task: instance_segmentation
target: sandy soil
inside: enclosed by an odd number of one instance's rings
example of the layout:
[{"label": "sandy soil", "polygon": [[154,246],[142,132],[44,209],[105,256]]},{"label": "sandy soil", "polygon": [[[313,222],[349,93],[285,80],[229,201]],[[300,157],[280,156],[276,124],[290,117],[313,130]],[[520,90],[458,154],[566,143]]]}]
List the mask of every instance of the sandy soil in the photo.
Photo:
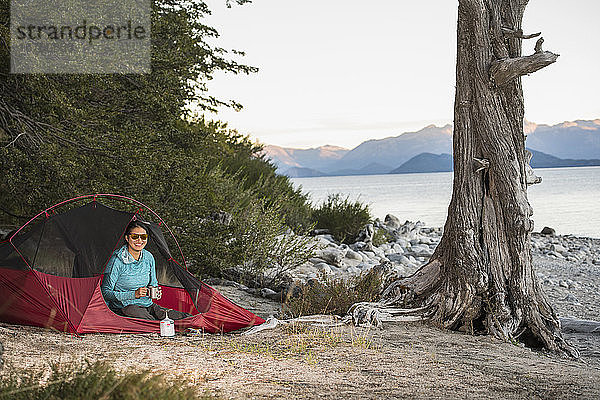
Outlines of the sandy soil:
[{"label": "sandy soil", "polygon": [[[149,368],[171,376],[184,377],[197,387],[200,393],[212,393],[221,398],[415,398],[419,399],[444,398],[561,399],[600,399],[600,364],[588,359],[573,361],[499,341],[491,337],[478,337],[446,332],[421,323],[387,324],[383,330],[369,330],[347,326],[331,328],[317,328],[304,325],[287,326],[249,336],[236,335],[179,335],[173,339],[162,338],[155,334],[139,335],[113,335],[91,334],[79,338],[36,328],[0,324],[0,341],[4,346],[4,373],[11,369],[20,368],[47,371],[51,363],[109,360],[120,370],[140,370]],[[250,300],[265,312],[265,307],[277,307],[263,299]]]},{"label": "sandy soil", "polygon": [[50,363],[100,359],[112,361],[120,370],[152,368],[159,372],[185,377],[203,392],[207,391],[224,398],[357,398],[498,398],[509,399],[600,398],[600,370],[597,366],[554,357],[487,337],[478,337],[446,332],[419,323],[390,325],[383,330],[369,332],[349,327],[324,329],[310,328],[280,328],[251,336],[231,335],[179,336],[174,339],[167,339],[154,335],[88,335],[78,338],[34,328],[3,325],[0,329],[0,339],[5,345],[5,368],[31,368],[47,370]]},{"label": "sandy soil", "polygon": [[[478,337],[443,331],[421,323],[387,324],[383,330],[368,330],[347,326],[332,328],[317,328],[306,325],[286,326],[249,336],[237,334],[221,335],[179,335],[173,339],[162,338],[155,334],[139,335],[110,335],[94,334],[76,337],[32,327],[17,326],[0,323],[0,342],[4,348],[1,375],[17,368],[49,372],[51,364],[102,360],[107,360],[123,371],[151,369],[159,373],[185,378],[203,394],[211,393],[220,398],[343,398],[358,399],[381,398],[451,399],[459,398],[528,399],[600,399],[600,335],[569,334],[564,336],[582,351],[582,358],[576,361],[502,342],[491,337]],[[597,268],[584,265],[536,259],[538,271],[550,279],[542,280],[544,288],[559,315],[598,320],[600,274]],[[263,317],[276,314],[280,307],[278,303],[250,295],[231,286],[218,286],[219,290],[233,301]],[[569,277],[576,281],[570,288],[556,283]],[[569,292],[579,300],[574,302],[567,299]]]}]

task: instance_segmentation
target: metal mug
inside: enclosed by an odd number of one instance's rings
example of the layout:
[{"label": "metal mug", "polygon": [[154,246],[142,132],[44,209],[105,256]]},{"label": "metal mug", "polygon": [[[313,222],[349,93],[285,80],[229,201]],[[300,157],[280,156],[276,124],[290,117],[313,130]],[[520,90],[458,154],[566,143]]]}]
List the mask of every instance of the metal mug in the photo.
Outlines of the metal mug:
[{"label": "metal mug", "polygon": [[152,299],[158,299],[159,297],[160,291],[159,287],[155,286],[148,286],[148,297],[150,297]]}]

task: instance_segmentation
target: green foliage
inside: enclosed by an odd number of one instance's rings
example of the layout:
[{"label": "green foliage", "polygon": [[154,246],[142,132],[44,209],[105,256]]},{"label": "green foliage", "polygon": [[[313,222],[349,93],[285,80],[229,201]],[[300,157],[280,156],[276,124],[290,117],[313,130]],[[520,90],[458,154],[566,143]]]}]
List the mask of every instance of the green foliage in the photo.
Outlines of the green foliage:
[{"label": "green foliage", "polygon": [[361,230],[371,221],[372,217],[370,211],[369,206],[358,201],[353,202],[349,200],[349,197],[344,198],[339,194],[331,194],[326,201],[313,211],[313,218],[316,222],[316,227],[329,230],[336,240],[346,243],[352,243]]},{"label": "green foliage", "polygon": [[393,239],[391,235],[385,230],[380,228],[376,228],[373,236],[372,243],[376,247],[389,242]]},{"label": "green foliage", "polygon": [[[193,110],[213,110],[222,105],[240,107],[236,102],[225,102],[210,96],[205,85],[217,71],[246,74],[257,70],[229,58],[231,53],[211,44],[219,33],[203,24],[203,18],[209,11],[204,1],[178,2],[170,0],[156,0],[152,12],[152,72],[144,75],[59,75],[8,75],[9,55],[8,50],[9,2],[0,2],[0,193],[0,225],[18,226],[43,209],[67,198],[90,193],[112,193],[126,195],[147,204],[174,227],[184,251],[197,273],[220,275],[238,265],[252,265],[255,270],[264,270],[283,253],[274,239],[289,227],[301,233],[310,227],[310,207],[305,196],[293,188],[288,178],[275,174],[275,167],[260,156],[261,147],[221,122],[207,121]],[[207,219],[210,214],[219,210],[233,215],[232,224],[223,226]],[[247,0],[236,0],[240,5]]]},{"label": "green foliage", "polygon": [[377,300],[382,287],[382,278],[380,273],[372,269],[369,271],[346,280],[339,278],[334,278],[323,275],[320,277],[320,281],[312,280],[295,289],[299,292],[299,296],[290,297],[285,303],[285,309],[294,317],[305,315],[322,314],[336,314],[341,316],[345,315],[350,307],[357,302],[371,302]]},{"label": "green foliage", "polygon": [[222,276],[252,286],[276,288],[285,282],[286,272],[302,264],[312,257],[317,243],[310,237],[284,234],[286,228],[280,210],[276,207],[267,207],[264,202],[257,202],[236,211],[228,225],[207,218],[189,228],[192,237],[202,237],[202,241],[196,241],[195,246],[187,250],[194,259],[202,260],[202,264],[192,266],[191,270],[201,275]]},{"label": "green foliage", "polygon": [[74,366],[66,367],[54,366],[46,383],[40,384],[42,375],[30,372],[13,373],[0,379],[0,400],[11,400],[60,399],[64,400],[95,399],[143,400],[148,399],[184,399],[201,398],[188,383],[182,380],[171,381],[167,382],[162,376],[145,372],[139,372],[120,374],[106,363],[98,362],[79,369]]}]

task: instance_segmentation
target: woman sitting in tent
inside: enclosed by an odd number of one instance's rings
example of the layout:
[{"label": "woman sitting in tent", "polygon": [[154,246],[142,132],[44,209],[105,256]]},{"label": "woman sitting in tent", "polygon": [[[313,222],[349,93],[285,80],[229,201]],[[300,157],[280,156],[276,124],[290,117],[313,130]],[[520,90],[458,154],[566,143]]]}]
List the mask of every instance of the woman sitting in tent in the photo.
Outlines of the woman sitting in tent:
[{"label": "woman sitting in tent", "polygon": [[[148,230],[141,221],[131,221],[127,227],[125,233],[126,244],[113,253],[106,267],[101,289],[108,306],[114,311],[125,316],[151,320],[163,320],[167,314],[173,320],[186,318],[191,315],[180,311],[163,308],[153,302],[149,294],[148,286],[158,287],[154,257],[150,252],[144,249],[148,240]],[[159,289],[159,299],[161,294]]]}]

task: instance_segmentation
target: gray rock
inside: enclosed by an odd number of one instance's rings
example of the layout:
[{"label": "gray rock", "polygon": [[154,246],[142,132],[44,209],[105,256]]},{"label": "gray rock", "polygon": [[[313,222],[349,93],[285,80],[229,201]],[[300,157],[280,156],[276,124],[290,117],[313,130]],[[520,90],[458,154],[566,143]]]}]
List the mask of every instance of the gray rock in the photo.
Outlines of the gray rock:
[{"label": "gray rock", "polygon": [[566,248],[559,244],[553,244],[550,246],[550,250],[554,252],[561,253],[566,253],[568,252]]},{"label": "gray rock", "polygon": [[413,267],[414,265],[414,263],[407,257],[403,255],[400,255],[399,262],[404,265],[409,267]]},{"label": "gray rock", "polygon": [[384,251],[376,247],[373,248],[373,253],[378,257],[384,257],[385,255]]},{"label": "gray rock", "polygon": [[328,245],[335,244],[337,243],[333,236],[331,234],[327,234],[319,236],[329,242]]},{"label": "gray rock", "polygon": [[350,245],[350,249],[354,250],[355,251],[359,251],[363,249],[363,248],[366,244],[365,242],[357,241],[356,242]]},{"label": "gray rock", "polygon": [[374,229],[373,224],[367,224],[359,233],[357,237],[357,241],[362,241],[366,243],[371,243],[373,238],[374,233]]},{"label": "gray rock", "polygon": [[566,281],[569,289],[571,289],[577,287],[578,283],[570,279],[566,279],[568,280]]},{"label": "gray rock", "polygon": [[398,276],[402,276],[407,275],[406,270],[402,265],[396,265],[394,268]]},{"label": "gray rock", "polygon": [[363,262],[363,263],[358,264],[356,267],[357,268],[364,271],[364,270],[368,270],[374,267],[376,264]]},{"label": "gray rock", "polygon": [[403,248],[406,248],[410,246],[410,242],[404,238],[397,238],[395,242],[400,246]]},{"label": "gray rock", "polygon": [[326,263],[338,266],[342,266],[346,251],[341,250],[334,248],[325,248],[327,249],[318,250],[316,253],[317,257],[323,259]]},{"label": "gray rock", "polygon": [[400,228],[401,224],[400,220],[395,216],[391,214],[387,214],[384,220],[384,221],[388,228],[395,229],[393,230]]},{"label": "gray rock", "polygon": [[317,263],[319,264],[315,264],[314,267],[321,272],[322,272],[328,275],[332,274],[333,270],[332,272],[331,266],[326,263]]},{"label": "gray rock", "polygon": [[549,227],[544,227],[541,231],[540,233],[543,235],[549,235],[554,236],[556,233],[554,229]]},{"label": "gray rock", "polygon": [[262,288],[260,291],[261,296],[265,298],[268,298],[272,300],[277,300],[281,301],[282,295],[281,293],[276,292],[271,289],[267,288]]},{"label": "gray rock", "polygon": [[395,253],[403,254],[404,253],[404,249],[397,243],[393,243],[392,246],[392,251],[393,249]]},{"label": "gray rock", "polygon": [[362,253],[358,253],[362,256],[362,261],[365,262],[371,262],[371,258],[368,255],[363,252],[360,252]]},{"label": "gray rock", "polygon": [[344,272],[345,271],[341,268],[333,266],[329,266],[333,274],[339,274]]},{"label": "gray rock", "polygon": [[410,250],[407,254],[417,257],[429,257],[433,254],[433,250],[431,250],[428,246],[424,245],[414,245],[416,246],[412,246]]},{"label": "gray rock", "polygon": [[430,237],[424,236],[423,235],[420,239],[420,243],[422,244],[426,244],[428,245],[432,243],[433,241]]},{"label": "gray rock", "polygon": [[363,258],[361,254],[351,249],[347,249],[345,257],[349,259],[361,261],[363,260]]},{"label": "gray rock", "polygon": [[361,272],[361,270],[359,268],[350,266],[352,267],[348,267],[346,271],[351,274],[360,274]]},{"label": "gray rock", "polygon": [[406,259],[406,256],[402,254],[390,254],[386,257],[392,262],[397,263],[401,263],[402,261],[402,259]]},{"label": "gray rock", "polygon": [[570,293],[562,300],[572,304],[579,304],[579,300],[572,294]]},{"label": "gray rock", "polygon": [[375,257],[375,253],[371,251],[363,251],[362,253],[368,257],[370,259],[374,259]]}]

